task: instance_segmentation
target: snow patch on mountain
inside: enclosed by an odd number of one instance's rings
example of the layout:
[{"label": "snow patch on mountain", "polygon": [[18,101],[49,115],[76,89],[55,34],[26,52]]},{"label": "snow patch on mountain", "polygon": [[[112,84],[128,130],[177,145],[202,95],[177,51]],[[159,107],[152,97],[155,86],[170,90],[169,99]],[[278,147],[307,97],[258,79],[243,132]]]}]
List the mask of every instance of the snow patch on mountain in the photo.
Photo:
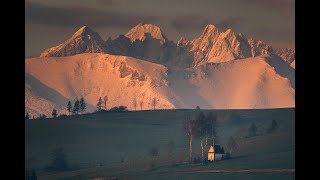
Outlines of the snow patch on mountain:
[{"label": "snow patch on mountain", "polygon": [[67,99],[79,99],[84,96],[85,101],[94,107],[100,97],[108,96],[108,108],[121,105],[128,106],[129,109],[134,109],[133,104],[133,99],[136,98],[137,102],[137,109],[141,109],[139,103],[143,101],[143,109],[152,109],[152,99],[156,97],[158,104],[157,108],[171,109],[175,106],[161,93],[161,89],[166,87],[168,84],[165,77],[167,76],[167,68],[161,65],[129,57],[104,54],[85,53],[73,56],[63,57],[33,58],[26,60],[26,72],[36,78],[45,85],[53,89]]},{"label": "snow patch on mountain", "polygon": [[[156,109],[189,108],[194,108],[198,105],[202,108],[237,109],[248,108],[263,108],[294,107],[294,97],[295,91],[291,81],[294,81],[294,75],[292,78],[293,69],[288,73],[287,63],[277,63],[278,60],[268,55],[234,61],[230,61],[223,63],[210,63],[186,69],[169,69],[165,66],[134,58],[129,57],[95,53],[86,53],[73,56],[63,57],[32,58],[26,60],[26,67],[25,71],[46,86],[58,93],[65,98],[73,100],[83,97],[93,108],[100,97],[108,96],[108,108],[115,106],[123,105],[127,106],[131,110],[135,109],[133,101],[136,97],[137,105],[136,109],[140,109],[139,103],[143,102],[142,109],[153,109],[152,101],[153,97],[157,99]],[[59,103],[55,98],[47,100],[58,105]],[[38,95],[45,98],[48,95]],[[31,83],[31,88],[35,88]],[[66,105],[65,100],[62,104]],[[46,105],[50,108],[53,106]]]}]

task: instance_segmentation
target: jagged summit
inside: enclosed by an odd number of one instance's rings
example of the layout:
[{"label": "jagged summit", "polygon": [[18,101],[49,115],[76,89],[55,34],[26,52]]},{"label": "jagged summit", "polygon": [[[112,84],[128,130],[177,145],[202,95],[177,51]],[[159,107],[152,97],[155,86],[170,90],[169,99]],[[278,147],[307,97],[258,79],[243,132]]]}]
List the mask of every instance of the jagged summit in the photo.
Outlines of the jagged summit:
[{"label": "jagged summit", "polygon": [[59,45],[48,49],[44,51],[44,52],[40,54],[40,57],[56,57],[69,56],[78,54],[83,53],[104,53],[105,51],[105,47],[104,42],[98,33],[86,26],[84,26],[74,33],[72,37]]},{"label": "jagged summit", "polygon": [[178,46],[183,46],[187,45],[188,41],[189,42],[185,37],[182,37],[178,40],[177,45]]},{"label": "jagged summit", "polygon": [[73,34],[72,38],[74,38],[81,35],[94,34],[95,33],[92,29],[87,26],[84,26],[82,27],[77,31]]},{"label": "jagged summit", "polygon": [[215,26],[211,24],[210,24],[206,26],[204,30],[199,39],[204,39],[204,38],[208,39],[209,38],[216,38],[216,37],[219,33],[219,29]]},{"label": "jagged summit", "polygon": [[160,43],[163,44],[168,41],[167,37],[165,36],[160,27],[156,26],[152,24],[139,23],[139,24],[132,28],[125,36],[127,37],[133,42],[137,40],[144,41],[146,38],[146,33],[149,33],[152,38],[160,40]]},{"label": "jagged summit", "polygon": [[214,31],[218,31],[218,29],[215,25],[211,24],[209,24],[205,27],[204,34],[210,32]]},{"label": "jagged summit", "polygon": [[236,34],[232,29],[228,29],[224,32],[220,32],[216,26],[210,24],[205,27],[203,32],[200,37],[192,41],[191,50],[194,55],[194,61],[192,66],[196,66],[210,62],[211,63],[218,63],[230,61],[238,59],[242,59],[251,57],[255,57],[260,55],[271,54],[273,49],[265,43],[259,41],[257,42],[252,39],[247,39],[242,33]]},{"label": "jagged summit", "polygon": [[208,63],[219,63],[263,55],[268,55],[275,54],[280,57],[289,64],[293,62],[294,58],[294,50],[286,49],[276,52],[267,43],[249,38],[240,33],[235,33],[231,28],[224,31],[219,30],[214,24],[207,24],[202,33],[199,37],[189,41],[182,37],[176,44],[167,39],[160,27],[152,24],[143,23],[139,23],[124,35],[120,35],[115,39],[102,40],[98,33],[97,33],[87,26],[84,26],[77,30],[70,39],[59,45],[48,49],[41,54],[40,57],[52,57],[69,56],[82,53],[105,53],[117,55],[129,56],[157,63],[165,65],[180,67],[184,68],[192,66],[197,66]]}]

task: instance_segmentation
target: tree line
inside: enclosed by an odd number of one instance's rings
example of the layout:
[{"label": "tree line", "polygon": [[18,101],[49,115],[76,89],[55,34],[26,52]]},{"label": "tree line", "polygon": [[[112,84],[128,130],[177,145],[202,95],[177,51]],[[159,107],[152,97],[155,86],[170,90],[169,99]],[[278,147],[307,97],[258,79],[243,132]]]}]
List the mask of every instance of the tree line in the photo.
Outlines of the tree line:
[{"label": "tree line", "polygon": [[[97,102],[96,107],[98,111],[107,110],[108,110],[107,105],[108,100],[108,96],[104,96],[103,98],[101,97],[100,96]],[[136,111],[139,105],[141,111],[142,111],[144,103],[144,95],[143,98],[138,102],[136,97],[133,98],[132,103],[134,110]],[[158,99],[154,97],[153,99],[152,97],[151,103],[153,107],[154,111],[155,110],[158,103]],[[114,110],[120,109],[121,110],[127,110],[127,106],[120,106],[116,107],[116,106],[109,109],[109,110],[113,111]]]},{"label": "tree line", "polygon": [[[67,110],[69,113],[69,115],[75,115],[82,114],[86,111],[87,107],[86,103],[83,97],[79,100],[77,98],[73,105],[71,101],[68,101],[67,106]],[[96,105],[97,111],[108,110],[107,106],[108,100],[108,96],[107,96],[102,97],[104,98],[100,97],[99,98]],[[137,97],[134,97],[132,103],[133,106],[135,111],[137,110],[137,106],[139,105],[141,112],[143,109],[144,102],[143,98],[138,102],[136,98]],[[128,111],[127,106],[116,106],[109,109],[111,111]],[[33,117],[31,118],[28,112],[27,112],[25,116],[25,119],[44,119],[48,117],[44,114],[40,114],[39,117]],[[158,103],[158,99],[154,97],[151,101],[154,110],[155,110]],[[57,109],[53,108],[51,115],[54,118],[58,117],[59,115]],[[60,116],[67,116],[63,114],[62,114]]]}]

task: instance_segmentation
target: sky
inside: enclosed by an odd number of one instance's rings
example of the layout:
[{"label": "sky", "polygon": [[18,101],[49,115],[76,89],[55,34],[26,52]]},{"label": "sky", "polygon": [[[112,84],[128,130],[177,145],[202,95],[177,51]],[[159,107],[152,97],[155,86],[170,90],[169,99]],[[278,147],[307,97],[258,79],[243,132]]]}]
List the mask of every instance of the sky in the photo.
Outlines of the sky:
[{"label": "sky", "polygon": [[37,56],[46,49],[57,45],[63,42],[69,38],[81,27],[85,25],[99,33],[101,37],[105,40],[109,37],[114,38],[121,34],[124,34],[140,22],[149,23],[159,26],[168,39],[176,42],[183,36],[190,40],[199,37],[207,24],[213,24],[223,31],[230,28],[235,32],[244,34],[246,37],[264,41],[271,45],[274,49],[290,47],[295,48],[295,0],[70,0],[66,1],[52,0],[25,0],[25,57],[33,57]]}]

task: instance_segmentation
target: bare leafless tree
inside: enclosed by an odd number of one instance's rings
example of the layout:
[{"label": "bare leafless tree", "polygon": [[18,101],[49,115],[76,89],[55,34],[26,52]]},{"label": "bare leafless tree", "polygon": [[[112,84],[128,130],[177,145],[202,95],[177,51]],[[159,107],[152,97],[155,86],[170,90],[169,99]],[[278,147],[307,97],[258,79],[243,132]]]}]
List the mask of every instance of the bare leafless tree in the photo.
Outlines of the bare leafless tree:
[{"label": "bare leafless tree", "polygon": [[137,105],[137,101],[136,96],[134,96],[133,101],[134,102],[132,102],[135,110],[136,112]]},{"label": "bare leafless tree", "polygon": [[238,150],[238,146],[239,147],[237,143],[233,137],[231,136],[228,141],[227,146],[229,150],[229,153],[232,154],[232,152]]},{"label": "bare leafless tree", "polygon": [[204,113],[200,111],[197,115],[195,120],[196,132],[194,133],[194,137],[198,139],[200,139],[201,153],[201,157],[203,162],[204,160],[204,150],[206,149],[207,145],[208,138],[211,136],[213,140],[217,135],[217,125],[218,127],[217,121],[217,117],[215,116],[211,113],[205,115]]},{"label": "bare leafless tree", "polygon": [[105,110],[107,110],[107,106],[108,96],[106,94],[103,99],[103,105]]},{"label": "bare leafless tree", "polygon": [[157,103],[157,99],[154,97],[152,100],[152,104],[154,108],[154,111]]},{"label": "bare leafless tree", "polygon": [[142,109],[144,102],[145,93],[146,92],[142,93],[142,98],[139,103],[141,111],[142,111]]},{"label": "bare leafless tree", "polygon": [[142,111],[143,104],[143,100],[142,99],[139,103],[141,111]]},{"label": "bare leafless tree", "polygon": [[187,114],[184,121],[183,122],[183,127],[187,138],[189,142],[189,158],[191,163],[192,159],[192,145],[193,137],[195,134],[196,128],[195,130],[196,126],[194,125],[196,125],[194,120],[192,120],[191,115],[192,114]]}]

